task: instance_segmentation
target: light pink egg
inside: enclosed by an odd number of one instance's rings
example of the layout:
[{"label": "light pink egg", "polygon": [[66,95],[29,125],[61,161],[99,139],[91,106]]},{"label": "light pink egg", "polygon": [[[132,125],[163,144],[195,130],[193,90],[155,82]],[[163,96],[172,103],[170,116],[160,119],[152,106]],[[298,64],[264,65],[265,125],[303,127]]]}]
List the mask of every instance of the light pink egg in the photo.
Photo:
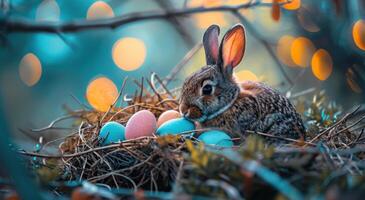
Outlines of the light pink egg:
[{"label": "light pink egg", "polygon": [[125,134],[125,138],[128,139],[132,139],[144,136],[152,136],[152,135],[156,129],[156,119],[153,113],[147,110],[141,110],[134,114],[128,121],[126,125]]},{"label": "light pink egg", "polygon": [[159,117],[157,121],[157,127],[159,127],[164,123],[170,120],[174,119],[179,118],[181,117],[180,113],[174,110],[169,110],[164,112],[159,116]]}]

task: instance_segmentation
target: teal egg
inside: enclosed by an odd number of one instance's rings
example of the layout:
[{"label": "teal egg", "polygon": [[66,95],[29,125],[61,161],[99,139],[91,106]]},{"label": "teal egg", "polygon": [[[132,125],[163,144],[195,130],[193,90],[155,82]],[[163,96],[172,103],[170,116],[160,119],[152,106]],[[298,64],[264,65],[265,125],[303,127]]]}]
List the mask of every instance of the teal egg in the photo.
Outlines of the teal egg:
[{"label": "teal egg", "polygon": [[173,135],[179,134],[183,132],[195,130],[195,126],[194,123],[184,118],[176,118],[178,119],[174,119],[167,121],[164,123],[157,129],[156,134],[161,136],[171,134],[175,134]]},{"label": "teal egg", "polygon": [[102,144],[105,145],[125,140],[125,128],[122,124],[115,122],[107,122],[101,129],[99,134],[99,138],[104,141],[103,142]]},{"label": "teal egg", "polygon": [[198,138],[198,140],[202,141],[203,143],[211,145],[215,145],[223,147],[232,147],[233,145],[233,143],[231,138],[229,135],[222,131],[214,130],[210,130],[212,131],[207,131],[201,134]]}]

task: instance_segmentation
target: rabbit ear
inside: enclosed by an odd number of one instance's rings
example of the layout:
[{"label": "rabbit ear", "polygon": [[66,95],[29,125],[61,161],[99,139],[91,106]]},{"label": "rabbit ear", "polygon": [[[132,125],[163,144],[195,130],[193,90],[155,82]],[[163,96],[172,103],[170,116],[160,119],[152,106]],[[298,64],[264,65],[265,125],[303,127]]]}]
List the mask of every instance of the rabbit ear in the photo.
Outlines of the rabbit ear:
[{"label": "rabbit ear", "polygon": [[220,30],[219,26],[215,25],[211,25],[205,32],[203,37],[203,41],[204,49],[205,49],[206,61],[208,65],[213,65],[217,64],[219,51],[219,43],[218,38],[220,31]]},{"label": "rabbit ear", "polygon": [[228,75],[232,75],[233,69],[235,67],[240,63],[244,55],[246,41],[245,30],[242,24],[236,24],[238,25],[233,26],[225,35],[222,40],[222,42],[220,48],[220,67],[222,67],[222,71],[228,74]]}]

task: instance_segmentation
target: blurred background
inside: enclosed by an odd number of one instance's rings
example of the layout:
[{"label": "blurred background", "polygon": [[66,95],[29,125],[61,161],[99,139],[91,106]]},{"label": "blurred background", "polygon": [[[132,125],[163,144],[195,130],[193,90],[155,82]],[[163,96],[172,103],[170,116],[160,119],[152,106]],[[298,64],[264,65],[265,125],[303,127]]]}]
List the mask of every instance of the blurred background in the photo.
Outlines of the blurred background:
[{"label": "blurred background", "polygon": [[[185,77],[205,64],[204,52],[201,46],[201,38],[206,28],[212,24],[220,25],[222,34],[235,23],[241,23],[246,27],[247,37],[246,53],[243,62],[234,70],[238,80],[256,80],[265,82],[281,91],[285,94],[289,92],[293,94],[304,91],[325,90],[328,98],[347,108],[364,103],[365,95],[365,1],[361,0],[187,0],[108,0],[101,1],[89,0],[77,1],[55,0],[0,0],[0,90],[4,112],[1,120],[7,123],[15,139],[26,148],[22,141],[28,141],[33,138],[25,130],[47,126],[53,120],[65,114],[65,105],[71,109],[80,109],[82,104],[105,112],[117,96],[124,78],[128,76],[130,80],[125,91],[132,95],[137,87],[131,80],[135,79],[140,80],[142,76],[150,77],[151,72],[155,72],[162,78],[166,78],[173,70],[178,72],[174,79],[168,84],[168,88],[175,88],[180,86]],[[115,25],[111,23],[124,18],[134,18],[144,15],[143,19]],[[165,17],[150,19],[148,15],[168,13],[176,13]],[[56,29],[70,24],[77,28],[62,31]],[[103,24],[102,27],[90,28],[93,24]],[[188,11],[191,14],[180,14]],[[88,28],[82,28],[86,24]]]}]

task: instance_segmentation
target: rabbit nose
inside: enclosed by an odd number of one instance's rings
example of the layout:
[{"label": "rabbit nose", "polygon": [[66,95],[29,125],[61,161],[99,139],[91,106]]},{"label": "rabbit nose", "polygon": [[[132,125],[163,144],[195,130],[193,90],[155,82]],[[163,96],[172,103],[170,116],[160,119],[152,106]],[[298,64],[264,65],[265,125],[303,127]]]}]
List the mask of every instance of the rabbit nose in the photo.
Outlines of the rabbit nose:
[{"label": "rabbit nose", "polygon": [[195,106],[192,106],[188,108],[186,113],[184,113],[184,117],[185,117],[192,120],[201,118],[202,116],[202,112],[199,108]]}]

